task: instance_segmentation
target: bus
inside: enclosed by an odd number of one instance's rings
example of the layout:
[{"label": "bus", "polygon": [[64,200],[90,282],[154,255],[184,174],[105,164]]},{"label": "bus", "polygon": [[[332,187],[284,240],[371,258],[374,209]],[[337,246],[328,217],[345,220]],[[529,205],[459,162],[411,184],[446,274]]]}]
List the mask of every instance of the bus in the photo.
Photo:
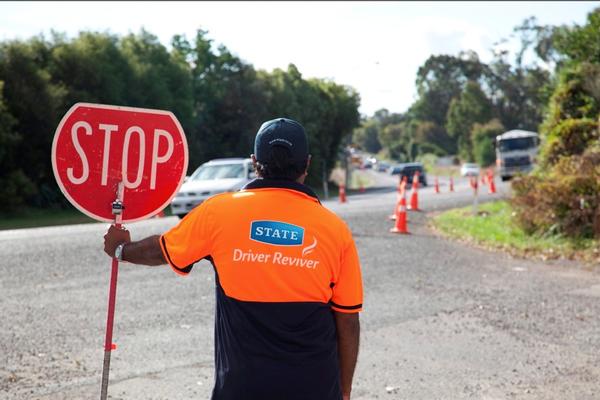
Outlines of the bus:
[{"label": "bus", "polygon": [[536,162],[539,144],[539,135],[535,132],[520,130],[512,130],[497,136],[495,141],[496,151],[496,162],[502,181],[506,181],[519,173],[527,173],[532,170]]}]

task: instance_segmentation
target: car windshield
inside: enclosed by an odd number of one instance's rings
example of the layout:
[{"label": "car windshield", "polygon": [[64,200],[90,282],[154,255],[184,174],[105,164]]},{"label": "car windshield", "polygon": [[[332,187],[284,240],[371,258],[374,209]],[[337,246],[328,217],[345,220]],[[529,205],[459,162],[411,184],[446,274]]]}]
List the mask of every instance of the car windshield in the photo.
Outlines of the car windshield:
[{"label": "car windshield", "polygon": [[520,150],[524,150],[532,148],[536,146],[536,142],[534,137],[525,137],[523,138],[503,139],[498,143],[499,149],[502,152]]},{"label": "car windshield", "polygon": [[422,168],[418,167],[404,167],[401,171],[405,174],[411,174],[411,175],[418,171],[418,172],[422,173]]},{"label": "car windshield", "polygon": [[240,163],[233,164],[227,164],[205,165],[202,166],[197,169],[190,178],[190,180],[205,180],[228,179],[241,179],[246,177],[245,174],[244,164]]}]

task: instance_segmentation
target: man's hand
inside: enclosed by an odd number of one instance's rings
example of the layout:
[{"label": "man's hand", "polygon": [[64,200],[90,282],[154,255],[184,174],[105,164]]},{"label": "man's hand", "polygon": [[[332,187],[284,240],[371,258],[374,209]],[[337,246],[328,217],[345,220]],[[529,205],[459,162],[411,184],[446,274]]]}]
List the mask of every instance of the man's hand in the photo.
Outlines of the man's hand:
[{"label": "man's hand", "polygon": [[131,242],[129,231],[123,228],[119,229],[111,225],[104,237],[104,252],[111,257],[115,257],[115,251],[117,246],[122,243],[127,243],[126,247],[123,251],[123,260],[134,264],[153,265],[160,265],[168,263],[164,257],[159,242],[160,238],[157,234],[135,242]]},{"label": "man's hand", "polygon": [[117,228],[112,224],[104,236],[104,249],[105,253],[111,257],[111,258],[115,256],[115,251],[117,246],[122,243],[127,243],[131,242],[130,234],[129,231],[123,228]]}]

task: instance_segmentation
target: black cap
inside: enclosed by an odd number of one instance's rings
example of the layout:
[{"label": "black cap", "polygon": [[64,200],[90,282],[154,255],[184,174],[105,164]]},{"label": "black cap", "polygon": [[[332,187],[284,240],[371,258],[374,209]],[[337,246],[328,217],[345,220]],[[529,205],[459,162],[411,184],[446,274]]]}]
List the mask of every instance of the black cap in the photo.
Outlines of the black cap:
[{"label": "black cap", "polygon": [[289,149],[293,160],[295,164],[300,165],[306,161],[308,157],[308,140],[304,129],[300,123],[291,119],[285,118],[279,118],[264,122],[258,131],[255,139],[254,152],[256,159],[260,162],[265,162],[269,160],[271,152],[272,146],[281,146]]}]

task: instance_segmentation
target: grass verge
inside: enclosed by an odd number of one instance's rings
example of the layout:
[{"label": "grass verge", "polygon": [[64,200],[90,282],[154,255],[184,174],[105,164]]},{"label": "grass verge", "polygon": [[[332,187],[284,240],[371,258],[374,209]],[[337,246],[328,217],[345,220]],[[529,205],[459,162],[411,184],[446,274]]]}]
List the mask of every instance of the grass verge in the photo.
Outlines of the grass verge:
[{"label": "grass verge", "polygon": [[530,258],[539,258],[544,260],[565,258],[600,264],[600,245],[598,241],[591,239],[572,239],[557,235],[545,236],[529,235],[514,223],[512,210],[506,201],[498,201],[479,205],[477,216],[473,215],[471,206],[444,212],[435,216],[432,221],[434,227],[445,236],[458,239],[484,247],[506,251],[513,255]]},{"label": "grass verge", "polygon": [[[67,209],[39,209],[29,208],[14,214],[8,214],[4,213],[0,214],[0,230],[18,229],[50,226],[54,226],[78,224],[98,222],[73,208]],[[164,210],[165,216],[172,216],[171,211],[169,206]]]},{"label": "grass verge", "polygon": [[361,187],[366,188],[373,186],[374,180],[366,171],[360,170],[353,170],[351,177],[351,181],[349,189],[353,190],[357,190],[361,188]]},{"label": "grass verge", "polygon": [[0,219],[0,230],[28,228],[50,226],[75,224],[97,222],[75,209],[26,209],[14,214],[1,214]]}]

